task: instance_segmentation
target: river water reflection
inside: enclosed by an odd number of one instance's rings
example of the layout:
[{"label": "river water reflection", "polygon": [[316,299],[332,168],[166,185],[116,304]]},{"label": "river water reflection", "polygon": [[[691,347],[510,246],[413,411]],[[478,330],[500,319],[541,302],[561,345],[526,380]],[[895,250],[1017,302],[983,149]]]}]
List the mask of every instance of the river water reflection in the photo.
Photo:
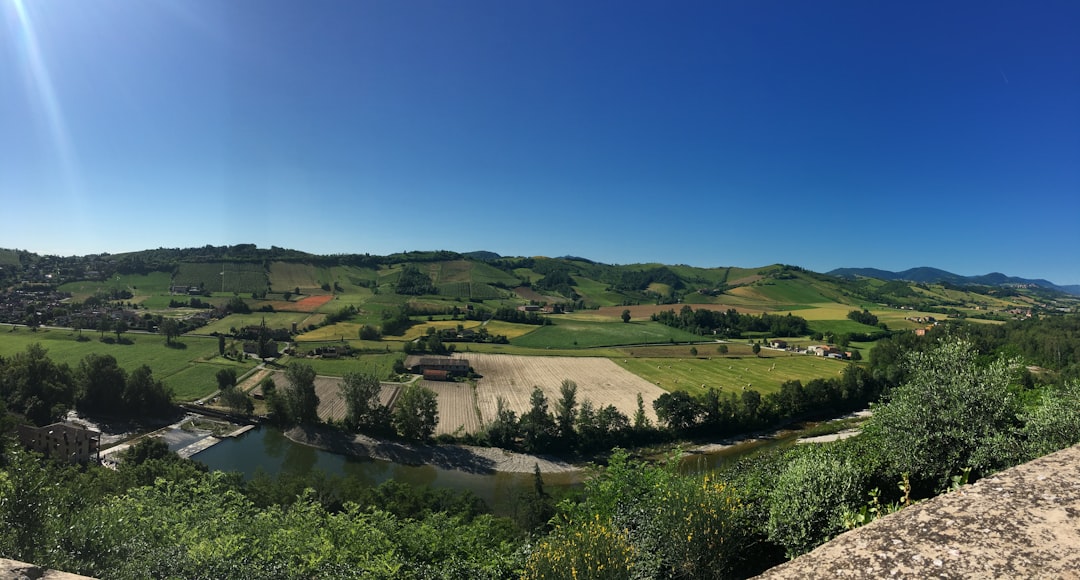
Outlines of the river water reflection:
[{"label": "river water reflection", "polygon": [[[391,479],[415,485],[470,491],[487,503],[497,515],[510,515],[519,494],[532,490],[533,473],[499,473],[478,474],[426,465],[418,466],[404,465],[382,460],[360,459],[336,454],[293,442],[276,429],[260,427],[236,438],[229,438],[191,457],[215,470],[239,472],[249,479],[260,471],[272,476],[282,473],[305,474],[317,471],[357,480],[367,485],[374,486]],[[767,437],[747,440],[706,453],[687,454],[679,461],[682,473],[699,473],[718,469],[726,463],[769,450],[792,446],[805,431],[798,429],[778,432]],[[549,492],[558,492],[581,484],[585,472],[546,474],[542,477]]]},{"label": "river water reflection", "polygon": [[[522,491],[531,490],[533,485],[533,473],[503,473],[477,474],[425,465],[421,466],[403,465],[386,461],[354,458],[336,454],[293,442],[273,428],[260,427],[236,438],[229,438],[191,457],[214,470],[240,472],[248,480],[260,471],[272,476],[282,473],[305,474],[317,471],[357,480],[367,485],[374,486],[391,479],[416,485],[470,491],[482,499],[499,515],[508,515],[515,499]],[[545,487],[550,491],[580,485],[583,473],[544,474]]]}]

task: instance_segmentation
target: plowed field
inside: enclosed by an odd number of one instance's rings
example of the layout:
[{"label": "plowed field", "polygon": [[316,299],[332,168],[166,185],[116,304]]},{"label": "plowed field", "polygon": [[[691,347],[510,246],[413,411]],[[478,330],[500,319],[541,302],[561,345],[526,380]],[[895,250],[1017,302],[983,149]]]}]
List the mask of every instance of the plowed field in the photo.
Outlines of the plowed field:
[{"label": "plowed field", "polygon": [[[318,414],[320,419],[324,421],[332,421],[343,420],[346,415],[346,406],[340,390],[341,379],[337,377],[317,376],[315,380],[316,393],[319,398]],[[381,383],[380,403],[384,405],[392,405],[396,399],[399,390],[401,386],[394,383]],[[284,372],[274,372],[272,376],[279,393],[290,386]]]},{"label": "plowed field", "polygon": [[496,413],[496,399],[500,396],[506,400],[508,408],[521,415],[529,410],[531,393],[534,386],[538,386],[545,392],[551,410],[560,396],[559,390],[563,379],[573,380],[578,386],[577,397],[578,402],[590,399],[597,408],[611,404],[630,419],[637,410],[636,395],[642,393],[646,415],[655,422],[652,402],[666,391],[627,371],[608,359],[588,357],[551,357],[469,353],[458,357],[467,358],[474,369],[483,376],[477,383],[477,404],[485,423],[492,421]]},{"label": "plowed field", "polygon": [[435,434],[455,434],[474,433],[480,430],[481,426],[477,411],[475,392],[471,384],[462,382],[420,381],[421,385],[432,390],[437,393],[439,421]]}]

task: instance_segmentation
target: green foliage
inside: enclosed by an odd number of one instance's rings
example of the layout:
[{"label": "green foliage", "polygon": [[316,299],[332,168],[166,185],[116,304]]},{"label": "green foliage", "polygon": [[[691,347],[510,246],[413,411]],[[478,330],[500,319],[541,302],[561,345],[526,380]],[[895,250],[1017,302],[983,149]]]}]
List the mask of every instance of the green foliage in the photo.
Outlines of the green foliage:
[{"label": "green foliage", "polygon": [[306,363],[292,362],[286,369],[286,377],[289,383],[284,393],[284,400],[288,421],[295,424],[309,424],[318,422],[317,408],[319,403],[319,399],[316,393],[314,383],[316,375],[314,369]]},{"label": "green foliage", "polygon": [[592,520],[579,523],[572,522],[560,526],[552,533],[533,546],[521,578],[525,580],[576,580],[580,578],[603,580],[628,580],[635,577],[634,570],[635,551],[630,544],[626,531],[615,528],[609,520],[602,521],[598,515]]},{"label": "green foliage", "polygon": [[[869,523],[879,518],[896,512],[914,503],[911,499],[911,487],[909,477],[905,473],[897,486],[903,495],[900,501],[889,503],[882,503],[880,488],[871,489],[868,493],[871,501],[861,506],[858,510],[846,509],[842,516],[844,529],[849,530]],[[953,476],[954,485],[958,486],[961,479],[966,483],[967,474],[971,473],[969,469],[965,469],[963,476]]]},{"label": "green foliage", "polygon": [[61,418],[74,403],[76,386],[71,371],[66,364],[57,364],[48,355],[48,351],[39,343],[32,343],[27,346],[25,351],[17,353],[6,360],[0,357],[0,397],[12,411],[22,412],[29,420],[40,426],[50,423]]},{"label": "green foliage", "polygon": [[377,376],[373,374],[350,372],[344,375],[341,385],[341,392],[346,404],[346,413],[345,424],[351,429],[379,433],[386,432],[390,422],[389,410],[381,404],[380,399],[381,385]]},{"label": "green foliage", "polygon": [[417,385],[409,385],[404,388],[394,406],[393,415],[393,423],[399,434],[406,439],[421,440],[430,438],[438,423],[438,410],[437,395],[433,390]]},{"label": "green foliage", "polygon": [[[582,503],[561,503],[557,527],[544,544],[538,545],[531,556],[529,565],[556,578],[571,577],[571,571],[565,568],[560,575],[557,563],[584,567],[596,571],[601,564],[621,575],[631,570],[634,578],[723,578],[735,576],[742,567],[752,532],[750,522],[745,519],[744,503],[732,487],[710,475],[698,476],[679,476],[672,467],[657,467],[630,460],[624,450],[616,450],[602,474],[587,481]],[[586,547],[594,551],[579,552]]]},{"label": "green foliage", "polygon": [[254,411],[254,403],[244,392],[234,386],[227,387],[221,391],[220,398],[221,403],[227,407],[232,414],[239,415],[251,415]]},{"label": "green foliage", "polygon": [[1002,455],[1003,443],[1016,435],[1018,405],[1009,387],[1013,363],[1000,358],[981,366],[976,352],[969,342],[952,338],[925,352],[912,352],[905,358],[907,381],[886,394],[886,402],[876,407],[865,431],[882,443],[884,454],[895,473],[910,473],[916,490],[923,486],[946,487],[950,474],[964,467],[971,467],[981,475],[1009,464],[1009,457]]},{"label": "green foliage", "polygon": [[557,432],[564,445],[568,445],[575,437],[575,424],[577,412],[577,384],[573,381],[564,378],[560,387],[560,398],[556,401],[555,416]]},{"label": "green foliage", "polygon": [[506,399],[499,394],[496,399],[496,414],[495,419],[485,426],[484,434],[489,444],[506,449],[514,449],[517,444],[517,440],[520,435],[520,429],[516,413],[507,407]]},{"label": "green foliage", "polygon": [[1034,407],[1023,413],[1026,458],[1034,458],[1080,443],[1080,380],[1071,380],[1060,386],[1047,387]]},{"label": "green foliage", "polygon": [[763,332],[776,337],[802,336],[810,333],[806,319],[789,314],[782,315],[764,313],[758,316],[738,313],[734,308],[723,312],[702,308],[695,310],[689,305],[684,305],[677,315],[674,309],[653,314],[652,319],[666,325],[699,335],[707,334],[733,338],[739,337],[749,332]]},{"label": "green foliage", "polygon": [[770,540],[783,546],[790,558],[803,554],[844,530],[844,515],[857,506],[864,494],[863,490],[867,479],[856,460],[844,453],[842,446],[804,446],[790,459],[778,478],[769,498],[768,536]]},{"label": "green foliage", "polygon": [[548,409],[547,397],[537,385],[530,394],[530,410],[521,416],[520,429],[523,440],[523,449],[529,452],[543,452],[548,450],[558,432],[554,419]]},{"label": "green foliage", "polygon": [[867,309],[862,310],[852,310],[847,314],[847,318],[853,321],[869,326],[878,326],[878,317],[871,313]]},{"label": "green foliage", "polygon": [[430,277],[426,274],[420,271],[416,266],[410,264],[403,266],[394,289],[397,294],[410,295],[436,294],[438,290],[434,285]]},{"label": "green foliage", "polygon": [[237,380],[237,371],[233,368],[223,368],[216,373],[216,378],[219,389],[225,389],[236,386]]}]

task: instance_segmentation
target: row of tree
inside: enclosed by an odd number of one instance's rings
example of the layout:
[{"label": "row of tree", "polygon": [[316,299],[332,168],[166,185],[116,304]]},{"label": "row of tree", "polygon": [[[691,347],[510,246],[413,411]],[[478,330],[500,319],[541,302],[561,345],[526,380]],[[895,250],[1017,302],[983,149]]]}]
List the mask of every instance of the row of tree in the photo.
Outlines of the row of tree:
[{"label": "row of tree", "polygon": [[130,373],[121,367],[112,355],[92,353],[83,358],[74,370],[66,364],[54,362],[48,355],[47,350],[38,343],[33,343],[24,351],[7,358],[0,357],[0,396],[6,403],[9,410],[20,413],[36,425],[44,425],[62,419],[72,407],[93,416],[137,419],[166,416],[174,411],[171,399],[171,390],[154,376],[149,367],[143,364]]},{"label": "row of tree", "polygon": [[[665,465],[649,465],[616,450],[606,468],[587,480],[579,495],[553,503],[540,484],[520,505],[538,507],[530,523],[489,516],[474,498],[409,491],[399,485],[373,488],[322,476],[269,478],[263,474],[246,483],[237,475],[211,474],[151,443],[134,447],[118,470],[62,468],[10,447],[0,457],[0,555],[103,578],[198,577],[298,578],[317,577],[414,578],[726,578],[750,576],[808,550],[843,531],[914,500],[951,489],[965,469],[972,479],[1080,441],[1080,381],[1042,387],[1025,395],[1012,360],[979,353],[970,342],[947,337],[903,356],[905,381],[889,391],[858,437],[824,445],[807,445],[756,455],[707,473],[684,474],[677,458]],[[570,427],[565,404],[557,403],[550,430],[557,437]],[[562,399],[571,402],[573,388],[566,384]]]},{"label": "row of tree", "polygon": [[[346,416],[342,424],[346,429],[382,436],[396,436],[410,440],[426,440],[431,438],[438,424],[438,406],[436,392],[418,385],[403,385],[392,410],[381,400],[382,386],[376,375],[360,373],[345,373],[341,383],[341,393],[346,405]],[[320,424],[318,409],[320,400],[315,387],[316,373],[310,364],[295,362],[287,365],[285,373],[286,384],[281,389],[269,376],[259,384],[266,399],[271,419],[282,426]]]},{"label": "row of tree", "polygon": [[711,334],[727,338],[737,338],[748,332],[766,333],[772,336],[782,337],[803,336],[809,334],[810,330],[806,319],[790,314],[782,315],[764,313],[760,315],[741,314],[733,308],[723,312],[701,308],[695,310],[689,305],[684,305],[677,315],[673,309],[653,314],[651,318],[666,325],[700,335]]}]

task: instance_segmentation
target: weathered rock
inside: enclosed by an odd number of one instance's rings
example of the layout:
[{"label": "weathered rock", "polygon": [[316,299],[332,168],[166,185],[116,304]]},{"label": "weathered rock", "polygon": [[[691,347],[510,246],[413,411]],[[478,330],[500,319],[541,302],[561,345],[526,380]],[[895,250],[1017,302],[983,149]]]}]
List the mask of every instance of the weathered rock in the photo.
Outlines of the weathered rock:
[{"label": "weathered rock", "polygon": [[948,494],[915,505],[839,536],[805,555],[759,575],[759,579],[854,578],[1080,578],[1080,446],[1076,446],[1002,472]]},{"label": "weathered rock", "polygon": [[52,570],[43,569],[35,565],[8,559],[0,559],[0,579],[9,580],[94,580],[89,577]]}]

